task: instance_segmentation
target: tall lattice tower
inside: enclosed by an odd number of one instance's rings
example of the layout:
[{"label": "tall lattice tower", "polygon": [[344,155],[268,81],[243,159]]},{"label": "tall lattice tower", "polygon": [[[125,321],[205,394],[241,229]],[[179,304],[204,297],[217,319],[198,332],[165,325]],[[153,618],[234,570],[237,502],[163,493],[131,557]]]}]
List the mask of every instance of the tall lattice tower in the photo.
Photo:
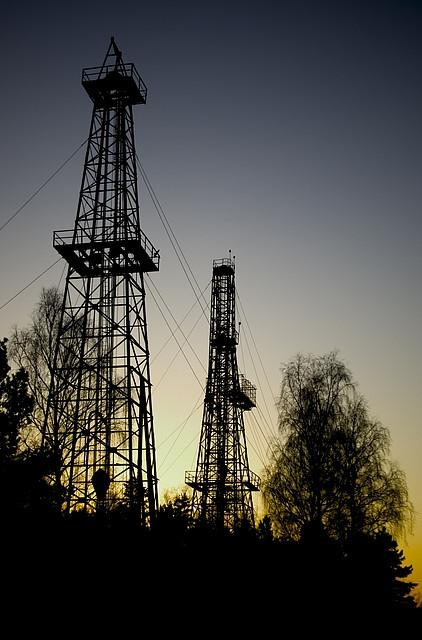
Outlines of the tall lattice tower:
[{"label": "tall lattice tower", "polygon": [[82,70],[82,84],[94,104],[74,230],[54,232],[53,245],[68,263],[68,267],[44,431],[44,444],[60,454],[60,462],[56,470],[56,480],[66,489],[65,508],[106,509],[115,498],[125,499],[146,524],[153,519],[158,506],[156,469],[144,280],[144,273],[159,270],[159,254],[141,230],[139,211],[133,117],[132,106],[146,103],[147,89],[133,64],[124,64],[121,53],[112,38],[102,66]]},{"label": "tall lattice tower", "polygon": [[201,521],[213,524],[217,528],[227,527],[233,529],[244,520],[254,523],[252,492],[259,490],[259,478],[249,469],[243,414],[255,406],[256,389],[246,378],[238,374],[237,355],[238,333],[236,329],[235,304],[235,261],[231,258],[213,261],[208,372],[201,433],[196,471],[186,473],[185,481],[193,490],[193,515]]}]

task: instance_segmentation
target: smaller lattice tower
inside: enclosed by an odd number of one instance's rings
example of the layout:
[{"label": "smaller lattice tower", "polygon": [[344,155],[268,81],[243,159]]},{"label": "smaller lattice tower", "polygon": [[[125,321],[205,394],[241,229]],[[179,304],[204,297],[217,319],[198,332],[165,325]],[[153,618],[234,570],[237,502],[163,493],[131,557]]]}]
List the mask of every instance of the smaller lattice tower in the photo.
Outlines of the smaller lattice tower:
[{"label": "smaller lattice tower", "polygon": [[186,472],[186,484],[193,488],[193,514],[196,519],[219,528],[227,527],[233,529],[244,520],[254,523],[252,492],[259,490],[259,478],[249,469],[243,413],[252,409],[256,401],[256,389],[244,376],[239,375],[237,361],[238,332],[236,328],[235,305],[235,261],[231,258],[213,261],[209,350],[209,363],[201,433],[196,471]]}]

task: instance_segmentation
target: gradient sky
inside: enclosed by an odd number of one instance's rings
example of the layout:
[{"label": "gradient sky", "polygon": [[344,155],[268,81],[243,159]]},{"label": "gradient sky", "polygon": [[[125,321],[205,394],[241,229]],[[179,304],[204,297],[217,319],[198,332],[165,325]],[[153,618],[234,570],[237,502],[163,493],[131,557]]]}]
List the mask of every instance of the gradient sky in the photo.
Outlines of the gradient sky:
[{"label": "gradient sky", "polygon": [[[0,225],[87,136],[92,104],[80,85],[81,68],[100,64],[113,34],[127,61],[135,63],[148,87],[148,104],[135,108],[137,150],[201,287],[211,280],[212,258],[226,257],[229,247],[236,256],[238,289],[274,395],[279,391],[280,365],[300,351],[320,354],[337,348],[359,382],[372,414],[392,430],[392,457],[405,469],[418,517],[414,536],[408,538],[407,558],[415,564],[414,578],[422,582],[421,384],[422,340],[421,265],[422,134],[421,121],[422,3],[410,0],[349,2],[155,2],[76,2],[23,2],[3,7],[0,29],[2,50]],[[73,227],[83,159],[82,152],[0,235],[0,306],[56,258],[51,242],[52,230]],[[201,388],[181,355],[153,394],[161,490],[182,485],[185,471],[195,464],[202,410],[195,412],[174,443],[174,437],[161,444],[187,416],[201,396]],[[153,280],[178,320],[195,301],[145,190],[141,187],[143,230],[161,250],[162,268]],[[59,265],[0,313],[0,336],[8,335],[13,322],[25,326],[42,287],[58,283],[63,267]],[[152,357],[170,335],[152,300],[148,301]],[[262,370],[256,364],[262,387],[257,396],[262,412],[255,412],[267,435],[271,430],[262,417],[268,405],[272,424],[276,424],[274,401]],[[172,341],[152,363],[153,382],[158,382],[178,348]],[[192,344],[206,367],[208,330],[202,319],[192,334]],[[252,381],[257,381],[244,336],[239,361]],[[259,473],[263,465],[251,445],[249,450],[252,469]],[[248,418],[248,437],[257,450],[256,425]],[[201,314],[197,306],[185,323],[188,332]],[[189,358],[201,381],[206,376],[194,357]]]}]

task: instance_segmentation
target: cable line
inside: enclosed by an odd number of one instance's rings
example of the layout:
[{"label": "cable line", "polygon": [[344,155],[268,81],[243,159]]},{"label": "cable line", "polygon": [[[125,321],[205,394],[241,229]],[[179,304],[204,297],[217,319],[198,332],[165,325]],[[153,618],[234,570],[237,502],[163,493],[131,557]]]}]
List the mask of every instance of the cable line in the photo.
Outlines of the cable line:
[{"label": "cable line", "polygon": [[162,215],[174,241],[177,246],[194,281],[198,290],[202,296],[204,300],[206,308],[209,308],[208,302],[203,295],[197,280],[182,249],[178,240],[172,228],[165,212],[151,183],[147,174],[137,155],[137,160],[141,173],[143,179],[148,189],[150,196],[152,195],[158,207],[161,214]]},{"label": "cable line", "polygon": [[243,373],[246,378],[248,377],[247,375],[246,366],[246,362],[244,354],[243,344],[241,328],[241,322],[239,322],[239,343],[241,354],[242,359]]},{"label": "cable line", "polygon": [[202,393],[201,398],[195,403],[194,407],[190,413],[184,421],[179,426],[177,435],[164,458],[162,459],[158,469],[159,470],[161,469],[169,455],[172,451],[177,441],[183,432],[187,424],[190,419],[202,405]]},{"label": "cable line", "polygon": [[165,475],[174,465],[177,461],[183,454],[193,443],[197,438],[197,434],[195,434],[195,435],[192,439],[184,448],[180,453],[167,468],[161,475]]},{"label": "cable line", "polygon": [[60,288],[61,283],[66,270],[67,265],[68,266],[66,262],[65,262],[60,278],[57,287],[58,291]]},{"label": "cable line", "polygon": [[[172,336],[170,335],[155,355],[150,361],[151,365],[159,356],[171,340]],[[180,322],[180,325],[184,325],[183,324],[195,307],[198,303],[197,299],[195,301]],[[208,289],[211,283],[211,281],[209,281],[209,282],[202,292],[203,294]],[[201,318],[202,316],[202,309],[201,311]],[[196,325],[198,323],[195,323],[195,327]],[[187,335],[189,336],[191,332]]]},{"label": "cable line", "polygon": [[[272,447],[273,443],[272,441],[267,434],[263,430],[260,422],[254,414],[255,413],[251,412],[251,419],[255,422],[258,429],[263,439],[269,451]],[[261,415],[264,419],[264,417],[261,411]]]},{"label": "cable line", "polygon": [[236,289],[236,293],[241,310],[242,314],[247,326],[256,352],[267,383],[269,389],[274,402],[276,402],[276,396],[273,391],[267,374],[265,369],[259,352],[255,341],[242,303],[239,294]]},{"label": "cable line", "polygon": [[253,435],[257,449],[256,453],[259,453],[261,462],[262,462],[265,457],[265,452],[259,433],[256,431],[255,424],[252,419],[248,417],[246,421],[249,433],[249,438]]},{"label": "cable line", "polygon": [[265,466],[265,463],[250,439],[251,438],[247,438],[247,442],[248,444],[253,450],[263,466]]},{"label": "cable line", "polygon": [[0,311],[4,308],[14,300],[22,293],[38,280],[51,269],[62,260],[62,257],[58,259],[48,267],[45,269],[37,276],[26,285],[6,302],[2,305],[0,307]]},{"label": "cable line", "polygon": [[267,418],[263,413],[261,409],[257,405],[256,407],[260,413],[263,420],[267,426],[270,432],[274,433],[276,431],[272,425],[272,420],[267,403],[266,402],[262,389],[259,376],[258,375],[252,355],[250,347],[246,334],[245,335],[246,344],[248,351],[251,360],[258,387],[259,387],[264,403],[266,409],[270,419],[270,423]]},{"label": "cable line", "polygon": [[[155,291],[164,305],[167,311],[170,315],[177,328],[185,340],[184,344],[187,343],[193,354],[206,374],[206,370],[202,362],[198,356],[195,350],[190,343],[187,337],[181,328],[181,323],[178,323],[174,315],[152,279],[151,279],[147,273],[148,280],[153,287]],[[150,292],[151,292],[150,286],[148,287]],[[182,349],[182,347],[179,348]]]},{"label": "cable line", "polygon": [[[265,407],[267,411],[270,422],[261,414],[270,430],[270,431],[275,432],[275,430],[272,424],[272,419],[271,414],[268,407],[257,370],[255,365],[255,361],[252,355],[251,350],[247,336],[246,331],[244,334],[247,348],[252,364],[254,372],[256,377],[257,385],[259,386]],[[249,330],[250,335],[254,344],[256,352],[261,363],[261,367],[263,368],[263,364],[258,352],[255,341],[253,339],[252,333],[248,322],[242,305],[238,294],[236,291],[237,298],[241,306],[242,310],[242,314],[245,320]],[[272,392],[270,386],[270,390],[272,394]]]},{"label": "cable line", "polygon": [[30,203],[50,181],[67,165],[86,143],[88,139],[85,139],[72,153],[35,191],[0,227],[0,232]]},{"label": "cable line", "polygon": [[151,289],[148,285],[148,283],[146,283],[149,293],[154,301],[164,320],[170,332],[180,349],[188,365],[201,388],[204,392],[204,387],[202,383],[198,377],[189,360],[186,355],[175,334],[166,317],[159,304]]},{"label": "cable line", "polygon": [[169,434],[157,445],[157,448],[161,448],[176,432],[178,429],[182,427],[185,423],[193,414],[198,408],[198,403],[202,405],[202,391],[198,399],[195,403],[194,407],[188,417],[186,418]]},{"label": "cable line", "polygon": [[[174,355],[172,359],[158,381],[154,386],[154,393],[155,393],[160,384],[165,377],[178,356],[180,352],[180,347],[177,352]],[[202,318],[202,312],[189,332],[185,341],[183,345],[183,347],[186,343],[187,337],[188,339]],[[205,368],[203,366],[204,370],[205,372]],[[170,338],[171,340],[171,335]]]},{"label": "cable line", "polygon": [[[154,190],[144,168],[137,155],[136,156],[137,164],[142,178],[166,233],[175,252],[179,262],[208,323],[209,321],[208,316],[202,305],[202,303],[198,295],[198,290],[205,303],[205,308],[209,310],[209,306],[203,294],[195,276],[171,226],[166,215]],[[197,288],[195,288],[187,271],[186,266],[190,273]],[[184,261],[184,264],[180,256],[179,251]]]}]

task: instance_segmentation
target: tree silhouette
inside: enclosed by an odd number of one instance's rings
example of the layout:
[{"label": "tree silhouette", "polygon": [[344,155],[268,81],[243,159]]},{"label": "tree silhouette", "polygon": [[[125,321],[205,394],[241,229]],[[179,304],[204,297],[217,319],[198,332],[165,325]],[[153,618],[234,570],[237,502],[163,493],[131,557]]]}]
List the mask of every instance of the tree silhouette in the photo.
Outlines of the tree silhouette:
[{"label": "tree silhouette", "polygon": [[366,403],[360,394],[350,372],[334,352],[321,357],[299,355],[287,364],[284,370],[279,405],[279,424],[281,437],[274,444],[270,461],[265,470],[262,488],[269,514],[278,533],[287,539],[300,540],[304,537],[328,537],[345,542],[360,534],[374,535],[385,528],[397,533],[411,523],[412,511],[404,473],[389,460],[389,434],[386,428],[368,416]]},{"label": "tree silhouette", "polygon": [[164,494],[164,501],[160,506],[158,517],[158,527],[165,535],[181,537],[184,536],[192,525],[191,508],[192,498],[185,490],[174,492],[166,491]]},{"label": "tree silhouette", "polygon": [[[33,311],[30,325],[23,329],[14,328],[10,341],[10,356],[14,363],[27,371],[27,383],[33,399],[33,408],[31,419],[21,431],[23,444],[31,451],[36,451],[40,445],[44,434],[43,448],[48,452],[51,482],[56,485],[56,496],[62,495],[62,482],[70,453],[72,436],[75,424],[74,420],[75,402],[75,380],[78,371],[76,364],[79,360],[80,336],[82,329],[76,322],[74,326],[72,337],[66,340],[66,347],[60,351],[60,365],[68,374],[56,384],[54,398],[54,408],[49,407],[49,396],[52,380],[63,297],[58,288],[53,287],[48,289],[42,288],[40,299]],[[89,403],[84,396],[84,419],[88,426],[95,413],[95,398],[90,398]]]},{"label": "tree silhouette", "polygon": [[10,367],[8,363],[7,344],[7,340],[5,337],[0,343],[0,464],[4,465],[10,462],[17,454],[20,436],[20,429],[28,422],[33,406],[33,400],[29,394],[28,389],[28,373],[22,368],[10,375]]},{"label": "tree silhouette", "polygon": [[22,367],[12,374],[8,361],[7,338],[0,341],[0,502],[3,516],[11,527],[17,527],[21,518],[45,516],[53,510],[56,497],[54,490],[45,479],[52,467],[51,456],[37,449],[30,450],[20,446],[21,433],[27,426],[31,418],[34,403],[29,391],[28,374]]},{"label": "tree silhouette", "polygon": [[346,545],[345,549],[344,586],[344,595],[350,605],[359,608],[383,609],[414,608],[416,604],[411,592],[417,583],[406,580],[413,570],[411,565],[402,565],[405,559],[403,551],[399,549],[397,543],[387,531],[383,530],[372,536],[364,535],[356,536],[352,544]]},{"label": "tree silhouette", "polygon": [[[10,340],[10,357],[17,366],[25,369],[28,373],[28,383],[34,402],[34,408],[31,421],[24,434],[25,442],[30,449],[39,445],[46,417],[48,396],[50,388],[60,315],[63,297],[61,293],[57,288],[53,287],[48,289],[42,288],[40,299],[33,312],[30,325],[22,330],[14,327]],[[69,395],[64,394],[61,400],[60,415],[64,418],[70,399]]]}]

